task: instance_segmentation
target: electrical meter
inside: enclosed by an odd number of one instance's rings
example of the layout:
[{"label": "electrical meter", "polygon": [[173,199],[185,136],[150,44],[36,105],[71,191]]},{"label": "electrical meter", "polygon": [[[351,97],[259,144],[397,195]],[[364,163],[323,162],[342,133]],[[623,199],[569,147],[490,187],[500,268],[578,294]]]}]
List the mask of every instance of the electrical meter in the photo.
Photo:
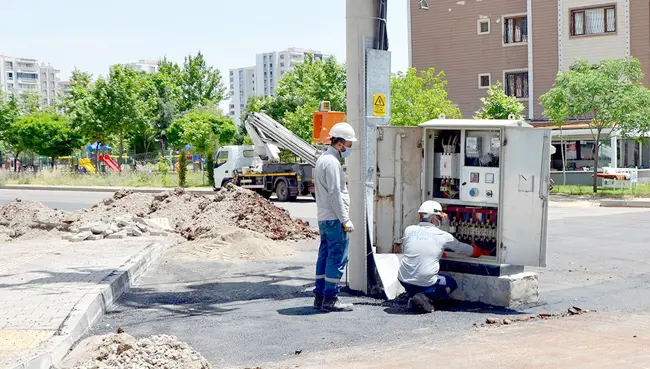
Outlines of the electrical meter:
[{"label": "electrical meter", "polygon": [[550,129],[535,129],[524,121],[506,120],[455,120],[437,119],[422,124],[418,127],[378,127],[376,152],[381,154],[376,157],[375,199],[373,213],[373,245],[378,253],[398,252],[395,246],[400,244],[405,227],[418,223],[417,210],[424,200],[437,200],[448,215],[444,228],[462,242],[476,245],[488,254],[478,258],[469,258],[447,252],[448,260],[477,264],[503,264],[535,266],[546,266],[546,234],[550,147]]}]

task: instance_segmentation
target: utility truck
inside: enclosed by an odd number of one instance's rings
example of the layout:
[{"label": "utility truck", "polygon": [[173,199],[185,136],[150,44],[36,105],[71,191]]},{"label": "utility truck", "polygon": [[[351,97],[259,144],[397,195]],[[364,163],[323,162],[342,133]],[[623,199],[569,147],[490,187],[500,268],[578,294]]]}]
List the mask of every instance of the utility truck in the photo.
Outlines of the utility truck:
[{"label": "utility truck", "polygon": [[[217,191],[227,183],[231,183],[257,192],[264,197],[269,198],[274,192],[279,201],[295,201],[299,195],[314,195],[313,171],[317,159],[322,151],[308,143],[276,121],[264,113],[250,113],[245,122],[245,127],[253,144],[252,146],[223,146],[218,150],[214,167],[215,191]],[[281,149],[287,150],[303,162],[283,163],[280,157]]]}]

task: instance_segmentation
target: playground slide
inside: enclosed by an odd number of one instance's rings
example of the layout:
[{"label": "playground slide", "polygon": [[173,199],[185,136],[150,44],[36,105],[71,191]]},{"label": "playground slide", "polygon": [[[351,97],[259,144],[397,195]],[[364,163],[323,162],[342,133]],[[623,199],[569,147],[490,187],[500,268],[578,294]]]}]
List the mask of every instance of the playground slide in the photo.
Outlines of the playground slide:
[{"label": "playground slide", "polygon": [[87,172],[94,173],[96,172],[96,170],[94,166],[92,164],[89,158],[81,158],[83,159],[79,159],[79,165],[84,168],[85,168]]},{"label": "playground slide", "polygon": [[110,156],[109,154],[104,154],[106,155],[100,155],[100,160],[104,162],[107,166],[111,168],[113,171],[118,172],[120,171],[118,166],[115,162]]}]

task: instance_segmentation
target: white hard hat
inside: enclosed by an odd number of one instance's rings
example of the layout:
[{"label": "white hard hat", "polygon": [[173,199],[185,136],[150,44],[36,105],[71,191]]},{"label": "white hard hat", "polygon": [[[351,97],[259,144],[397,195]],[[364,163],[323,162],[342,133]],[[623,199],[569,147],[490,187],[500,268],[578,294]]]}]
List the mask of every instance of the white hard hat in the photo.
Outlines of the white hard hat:
[{"label": "white hard hat", "polygon": [[423,202],[418,211],[419,214],[422,214],[428,217],[428,216],[435,215],[444,215],[441,205],[438,202],[431,200],[430,200]]},{"label": "white hard hat", "polygon": [[334,125],[331,129],[329,134],[331,138],[341,138],[349,142],[357,142],[354,130],[351,125],[345,122],[341,122]]}]

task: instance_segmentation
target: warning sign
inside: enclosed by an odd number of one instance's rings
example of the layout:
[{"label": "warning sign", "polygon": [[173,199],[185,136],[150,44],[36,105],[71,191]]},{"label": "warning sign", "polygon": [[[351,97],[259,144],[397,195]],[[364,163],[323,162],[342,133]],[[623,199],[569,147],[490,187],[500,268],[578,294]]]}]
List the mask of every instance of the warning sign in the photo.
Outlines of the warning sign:
[{"label": "warning sign", "polygon": [[374,94],[373,97],[373,115],[382,117],[386,115],[386,96],[383,94]]}]

